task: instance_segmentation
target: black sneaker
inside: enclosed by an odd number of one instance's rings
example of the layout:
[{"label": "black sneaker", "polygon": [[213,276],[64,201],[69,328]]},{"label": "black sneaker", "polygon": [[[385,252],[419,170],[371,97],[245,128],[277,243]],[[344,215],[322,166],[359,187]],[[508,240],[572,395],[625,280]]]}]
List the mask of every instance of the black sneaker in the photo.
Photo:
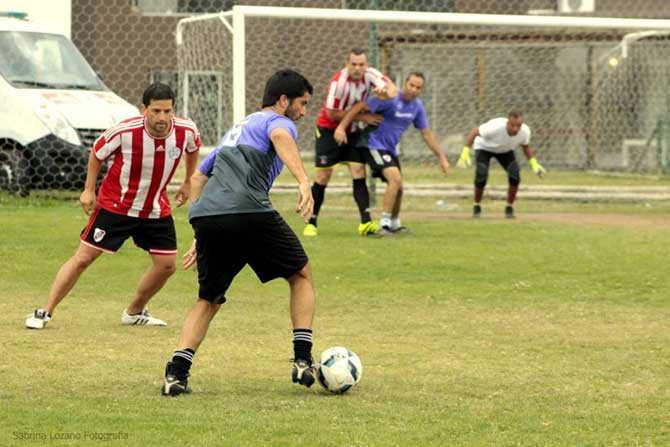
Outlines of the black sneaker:
[{"label": "black sneaker", "polygon": [[482,209],[480,205],[477,204],[473,206],[473,212],[472,217],[475,218],[480,218],[481,216]]},{"label": "black sneaker", "polygon": [[515,217],[514,210],[513,206],[509,205],[507,205],[504,212],[505,214],[505,218],[510,219],[514,219]]},{"label": "black sneaker", "polygon": [[161,388],[161,395],[166,396],[175,396],[183,394],[189,394],[193,391],[188,385],[187,380],[188,376],[182,380],[170,372],[171,361],[166,364],[165,379],[163,386]]},{"label": "black sneaker", "polygon": [[311,387],[315,381],[315,368],[312,361],[310,360],[299,359],[294,362],[292,372],[292,383],[298,383],[307,387]]}]

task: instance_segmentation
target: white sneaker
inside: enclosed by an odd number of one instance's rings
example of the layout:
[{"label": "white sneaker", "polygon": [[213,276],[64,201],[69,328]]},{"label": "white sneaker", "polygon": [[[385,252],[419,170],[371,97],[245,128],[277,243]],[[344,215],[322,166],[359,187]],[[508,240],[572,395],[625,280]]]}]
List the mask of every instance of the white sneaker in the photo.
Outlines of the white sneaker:
[{"label": "white sneaker", "polygon": [[146,307],[141,313],[136,315],[132,315],[132,316],[127,313],[127,309],[123,311],[122,318],[122,325],[135,325],[158,326],[167,326],[167,323],[165,321],[152,317],[149,313]]},{"label": "white sneaker", "polygon": [[47,311],[43,309],[36,309],[32,315],[28,315],[25,323],[27,328],[32,329],[43,329],[51,319],[51,315]]}]

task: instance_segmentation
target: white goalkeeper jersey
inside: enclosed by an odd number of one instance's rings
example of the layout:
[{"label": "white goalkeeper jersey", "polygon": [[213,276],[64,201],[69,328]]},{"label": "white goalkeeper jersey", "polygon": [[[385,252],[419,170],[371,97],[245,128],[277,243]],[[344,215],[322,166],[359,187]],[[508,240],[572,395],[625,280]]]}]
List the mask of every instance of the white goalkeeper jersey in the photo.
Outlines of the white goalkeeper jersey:
[{"label": "white goalkeeper jersey", "polygon": [[507,126],[508,118],[501,117],[492,119],[485,123],[479,126],[479,135],[474,139],[473,150],[485,150],[492,153],[503,153],[512,151],[521,145],[530,145],[531,130],[524,122],[516,135],[512,136],[507,133]]}]

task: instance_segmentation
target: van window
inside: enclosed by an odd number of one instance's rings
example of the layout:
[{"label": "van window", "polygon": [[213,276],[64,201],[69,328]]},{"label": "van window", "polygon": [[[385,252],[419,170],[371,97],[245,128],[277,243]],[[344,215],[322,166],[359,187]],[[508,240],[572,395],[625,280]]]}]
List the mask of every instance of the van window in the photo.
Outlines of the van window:
[{"label": "van window", "polygon": [[0,74],[16,88],[46,88],[69,89],[107,90],[70,40],[61,35],[41,33],[8,31],[1,31],[0,36]]}]

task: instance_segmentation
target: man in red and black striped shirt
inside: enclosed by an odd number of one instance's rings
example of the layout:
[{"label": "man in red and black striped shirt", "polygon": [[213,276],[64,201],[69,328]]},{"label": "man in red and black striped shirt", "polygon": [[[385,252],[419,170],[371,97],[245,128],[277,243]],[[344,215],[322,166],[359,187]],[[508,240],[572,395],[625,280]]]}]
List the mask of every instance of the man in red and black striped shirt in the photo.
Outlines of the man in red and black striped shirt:
[{"label": "man in red and black striped shirt", "polygon": [[[152,259],[152,266],[141,279],[131,303],[122,315],[122,323],[128,325],[148,325],[165,326],[166,322],[150,316],[145,305],[162,287],[176,269],[177,240],[166,189],[184,155],[186,160],[186,176],[176,195],[177,207],[186,202],[190,193],[190,179],[197,165],[200,137],[196,126],[190,119],[174,117],[174,94],[168,85],[156,83],[148,87],[143,94],[143,115],[126,120],[104,132],[95,142],[89,158],[86,184],[79,201],[90,218],[80,237],[80,244],[77,253],[62,265],[54,281],[45,307],[37,310],[26,319],[26,327],[33,329],[42,329],[48,323],[55,308],[74,286],[83,272],[104,252],[115,253],[130,236],[137,246],[147,251]],[[111,166],[103,180],[97,195],[95,191],[96,181],[104,162],[111,159]]]},{"label": "man in red and black striped shirt", "polygon": [[358,114],[347,132],[347,144],[339,145],[333,138],[334,131],[345,114],[356,103],[364,100],[371,94],[395,96],[397,89],[390,79],[377,70],[368,66],[367,58],[364,49],[354,48],[349,53],[345,67],[334,75],[329,85],[326,99],[317,120],[315,152],[316,179],[312,187],[312,194],[314,198],[314,212],[303,232],[305,236],[317,236],[317,219],[334,166],[340,162],[348,165],[353,181],[353,195],[359,210],[361,222],[357,232],[362,235],[375,234],[378,226],[371,219],[369,208],[369,193],[366,185],[365,152],[367,148],[367,131],[360,127],[364,125],[377,126],[381,121],[383,116],[366,112]]}]

